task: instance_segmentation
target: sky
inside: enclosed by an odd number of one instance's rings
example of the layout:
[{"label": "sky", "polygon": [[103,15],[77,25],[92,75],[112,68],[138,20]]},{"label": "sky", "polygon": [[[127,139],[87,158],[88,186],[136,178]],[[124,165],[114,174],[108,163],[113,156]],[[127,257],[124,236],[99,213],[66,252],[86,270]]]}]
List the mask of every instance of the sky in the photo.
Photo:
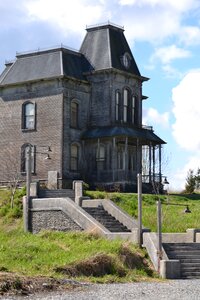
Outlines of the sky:
[{"label": "sky", "polygon": [[196,172],[200,164],[200,41],[200,0],[72,0],[0,0],[0,38],[1,42],[0,51],[0,72],[4,71],[4,62],[15,59],[16,53],[62,45],[79,50],[82,41],[86,33],[86,26],[110,22],[124,27],[126,37],[141,74],[151,79],[143,84],[143,94],[149,98],[143,102],[143,124],[153,126],[154,132],[167,142],[163,150],[163,175],[167,176],[170,190],[180,191],[184,189],[185,181],[189,168]]}]

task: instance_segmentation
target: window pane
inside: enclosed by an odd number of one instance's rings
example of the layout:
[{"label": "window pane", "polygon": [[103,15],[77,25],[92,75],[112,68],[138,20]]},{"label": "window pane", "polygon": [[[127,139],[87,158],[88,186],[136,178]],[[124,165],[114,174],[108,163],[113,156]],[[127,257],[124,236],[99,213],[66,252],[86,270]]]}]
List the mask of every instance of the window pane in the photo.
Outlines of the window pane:
[{"label": "window pane", "polygon": [[33,129],[34,127],[34,116],[26,116],[25,121],[26,119],[26,128],[29,129]]},{"label": "window pane", "polygon": [[131,120],[134,125],[135,121],[135,98],[133,95],[132,100],[132,115]]},{"label": "window pane", "polygon": [[126,122],[127,122],[127,118],[128,104],[128,91],[126,88],[124,91],[123,107],[123,121]]},{"label": "window pane", "polygon": [[101,160],[101,161],[105,160],[105,147],[101,145],[100,145],[98,149],[97,147],[96,160]]},{"label": "window pane", "polygon": [[24,111],[24,128],[27,129],[34,129],[35,125],[35,105],[32,103],[27,103],[29,104],[25,104]]},{"label": "window pane", "polygon": [[116,109],[115,107],[116,111],[115,114],[116,112],[116,121],[120,120],[119,119],[119,92],[117,92],[116,95]]},{"label": "window pane", "polygon": [[34,115],[34,104],[30,103],[28,104],[26,104],[25,109],[25,113],[26,117],[28,115],[31,116],[29,115]]},{"label": "window pane", "polygon": [[76,171],[78,170],[78,146],[76,145],[72,145],[71,148],[71,159],[70,164],[71,170]]},{"label": "window pane", "polygon": [[77,128],[78,126],[78,104],[74,102],[72,102],[71,105],[71,126]]}]

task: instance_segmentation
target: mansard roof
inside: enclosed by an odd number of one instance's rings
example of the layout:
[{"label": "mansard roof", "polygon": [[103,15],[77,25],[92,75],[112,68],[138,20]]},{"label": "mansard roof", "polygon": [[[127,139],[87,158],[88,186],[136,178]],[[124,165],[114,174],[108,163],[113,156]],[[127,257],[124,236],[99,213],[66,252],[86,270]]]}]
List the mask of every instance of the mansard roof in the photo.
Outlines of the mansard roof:
[{"label": "mansard roof", "polygon": [[[107,24],[92,26],[87,28],[87,33],[83,42],[80,49],[80,52],[83,53],[88,60],[96,71],[106,69],[114,68],[123,71],[128,72],[137,76],[141,76],[140,72],[133,56],[129,46],[124,35],[124,28],[109,23]],[[123,63],[124,55],[128,56],[129,62],[128,66]],[[143,81],[148,79],[143,77]]]},{"label": "mansard roof", "polygon": [[14,62],[6,64],[6,68],[0,77],[0,85],[7,85],[14,84],[31,81],[54,78],[63,76],[67,76],[72,77],[77,79],[86,80],[84,73],[92,70],[91,66],[85,57],[81,53],[64,47],[60,47],[46,50],[42,50],[24,53],[18,54],[16,55],[16,59]]},{"label": "mansard roof", "polygon": [[124,35],[124,28],[109,23],[103,25],[93,26],[87,28],[87,33],[79,51],[76,51],[64,46],[52,48],[53,49],[40,50],[18,54],[17,54],[14,62],[6,63],[6,68],[0,76],[0,86],[24,83],[38,80],[56,78],[66,76],[81,80],[87,80],[87,74],[93,71],[98,71],[112,69],[125,72],[136,76],[143,81],[149,79],[141,76],[134,58]]}]

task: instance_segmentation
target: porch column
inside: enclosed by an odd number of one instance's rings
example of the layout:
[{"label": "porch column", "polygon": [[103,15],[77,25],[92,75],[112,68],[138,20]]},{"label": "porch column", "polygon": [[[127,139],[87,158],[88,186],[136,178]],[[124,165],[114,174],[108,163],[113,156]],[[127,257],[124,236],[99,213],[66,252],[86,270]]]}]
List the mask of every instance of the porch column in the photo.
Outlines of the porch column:
[{"label": "porch column", "polygon": [[151,179],[152,175],[151,177],[152,173],[152,143],[150,143],[149,148],[149,183],[152,181],[152,177]]},{"label": "porch column", "polygon": [[159,146],[159,182],[162,183],[162,179],[161,166],[161,153],[162,155],[161,151],[162,147],[161,149],[161,143]]},{"label": "porch column", "polygon": [[155,185],[155,146],[153,146],[153,181]]}]

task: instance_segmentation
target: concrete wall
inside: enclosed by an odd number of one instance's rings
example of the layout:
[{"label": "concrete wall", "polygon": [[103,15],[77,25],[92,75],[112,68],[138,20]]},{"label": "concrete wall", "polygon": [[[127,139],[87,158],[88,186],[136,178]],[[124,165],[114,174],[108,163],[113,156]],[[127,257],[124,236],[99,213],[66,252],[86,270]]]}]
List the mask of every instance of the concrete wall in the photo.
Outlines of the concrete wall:
[{"label": "concrete wall", "polygon": [[[126,225],[130,222],[129,224],[132,229],[132,232],[124,233],[112,233],[101,224],[92,217],[83,209],[73,201],[69,198],[50,198],[46,199],[30,199],[30,208],[28,213],[24,204],[24,225],[29,224],[29,231],[36,233],[42,229],[57,230],[67,231],[70,230],[80,230],[82,229],[90,232],[94,232],[106,237],[111,240],[118,238],[131,241],[137,244],[138,240],[138,230],[136,227],[132,227],[132,219],[128,220],[128,216],[124,215],[121,211],[122,216],[120,218],[121,221],[124,220]],[[24,197],[24,203],[26,203],[26,197]],[[29,222],[27,222],[27,216],[29,216]],[[109,210],[116,210],[116,208],[112,208]],[[99,201],[94,201],[97,205],[98,202]],[[89,200],[92,204],[93,200]],[[110,204],[107,204],[107,209]],[[117,214],[120,215],[120,212]],[[83,200],[83,202],[87,200]]]},{"label": "concrete wall", "polygon": [[[161,259],[160,259],[158,251],[158,240],[157,233],[143,233],[143,243],[145,248],[146,248],[152,262],[156,270],[159,271],[160,275],[163,278],[174,279],[180,278],[181,271],[180,268],[180,261],[178,260],[170,260],[167,255],[163,247],[162,248]],[[163,233],[162,236],[162,242],[165,243],[187,243],[200,242],[200,229],[189,229],[184,233]]]}]

